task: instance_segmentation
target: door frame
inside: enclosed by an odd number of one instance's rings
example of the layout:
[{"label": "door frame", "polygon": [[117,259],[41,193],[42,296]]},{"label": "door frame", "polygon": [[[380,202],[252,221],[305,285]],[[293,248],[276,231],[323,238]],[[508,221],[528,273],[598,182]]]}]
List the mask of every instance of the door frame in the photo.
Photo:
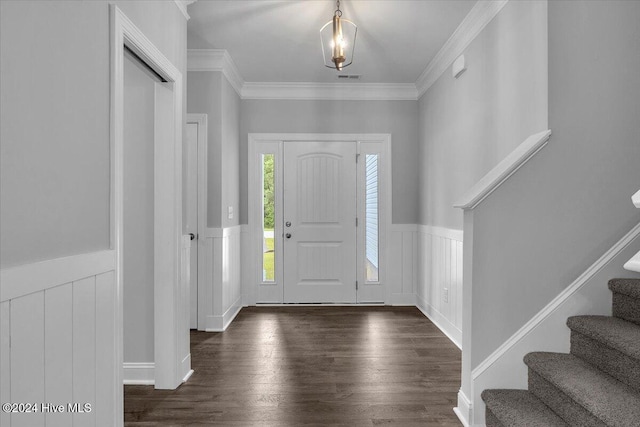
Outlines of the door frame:
[{"label": "door frame", "polygon": [[[282,258],[282,238],[279,245],[280,261],[277,267],[275,284],[265,284],[262,280],[262,264],[261,260],[262,234],[261,202],[262,194],[261,157],[262,153],[272,153],[276,156],[275,167],[282,164],[283,152],[283,142],[289,141],[304,142],[330,141],[347,142],[356,142],[358,155],[373,153],[380,155],[379,172],[380,179],[379,192],[379,263],[381,267],[378,282],[370,283],[365,282],[364,263],[364,206],[357,205],[357,214],[359,222],[356,247],[358,252],[357,277],[359,285],[357,293],[357,303],[387,303],[389,299],[388,291],[390,287],[386,282],[389,268],[388,244],[392,218],[392,207],[391,134],[288,133],[248,133],[248,140],[248,241],[249,245],[246,256],[250,264],[244,285],[244,291],[247,305],[256,305],[259,294],[259,287],[267,285],[283,289]],[[280,205],[280,213],[276,212],[276,228],[282,214],[282,187],[283,172],[276,169],[275,177],[276,185],[276,205]],[[360,203],[364,166],[364,160],[362,155],[357,165],[358,175],[357,196]],[[278,301],[274,299],[265,303],[282,304],[282,299]],[[277,227],[275,233],[283,233]]]},{"label": "door frame", "polygon": [[197,277],[198,281],[197,288],[198,292],[197,307],[198,312],[197,321],[197,330],[204,330],[206,326],[206,302],[204,297],[204,288],[203,283],[206,276],[205,240],[204,238],[207,225],[207,206],[208,164],[208,115],[203,113],[188,113],[186,124],[198,124],[197,154],[198,158],[197,165],[197,174],[198,188],[197,203],[198,207],[197,236],[198,258]]},{"label": "door frame", "polygon": [[[123,384],[123,226],[124,100],[124,48],[129,49],[171,86],[173,97],[171,105],[156,102],[156,113],[173,117],[169,122],[156,121],[154,147],[154,323],[154,388],[175,389],[191,374],[190,353],[185,356],[180,352],[189,344],[188,318],[184,315],[190,301],[184,301],[184,284],[181,280],[182,200],[182,186],[183,78],[180,72],[133,23],[116,5],[110,5],[111,82],[110,87],[111,106],[110,117],[111,184],[111,246],[116,252],[116,286],[117,298],[115,359],[118,367],[117,384]],[[120,385],[116,390],[116,420],[122,421],[123,407],[123,389]]]}]

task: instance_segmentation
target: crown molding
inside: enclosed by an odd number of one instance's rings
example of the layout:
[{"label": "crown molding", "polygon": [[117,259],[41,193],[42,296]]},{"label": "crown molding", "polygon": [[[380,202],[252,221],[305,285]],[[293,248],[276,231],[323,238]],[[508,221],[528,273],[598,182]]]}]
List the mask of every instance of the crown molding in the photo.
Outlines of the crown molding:
[{"label": "crown molding", "polygon": [[234,62],[226,49],[188,49],[187,54],[187,71],[215,71],[222,72],[239,96],[242,94],[243,87],[245,83]]},{"label": "crown molding", "polygon": [[464,51],[482,30],[500,11],[506,4],[509,0],[479,0],[463,20],[448,40],[429,63],[424,71],[416,81],[417,93],[420,98],[437,80],[442,74]]},{"label": "crown molding", "polygon": [[242,89],[241,95],[243,99],[272,99],[295,100],[417,100],[417,91],[414,83],[389,84],[383,83],[320,83],[298,82],[246,82]]},{"label": "crown molding", "polygon": [[189,4],[196,3],[194,2],[198,0],[174,0],[174,2],[178,8],[182,13],[188,22],[190,18],[190,16],[187,11],[187,7]]}]

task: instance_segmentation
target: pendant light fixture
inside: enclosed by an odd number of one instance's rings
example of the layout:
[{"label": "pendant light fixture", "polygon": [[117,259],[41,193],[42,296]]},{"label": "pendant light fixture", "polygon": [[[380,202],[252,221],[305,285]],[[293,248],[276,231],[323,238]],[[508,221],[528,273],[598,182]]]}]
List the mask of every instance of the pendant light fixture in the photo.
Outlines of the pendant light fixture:
[{"label": "pendant light fixture", "polygon": [[336,0],[336,8],[333,18],[322,27],[320,33],[325,67],[334,68],[339,71],[352,64],[357,31],[357,26],[351,21],[342,18],[342,12],[340,9],[340,0]]}]

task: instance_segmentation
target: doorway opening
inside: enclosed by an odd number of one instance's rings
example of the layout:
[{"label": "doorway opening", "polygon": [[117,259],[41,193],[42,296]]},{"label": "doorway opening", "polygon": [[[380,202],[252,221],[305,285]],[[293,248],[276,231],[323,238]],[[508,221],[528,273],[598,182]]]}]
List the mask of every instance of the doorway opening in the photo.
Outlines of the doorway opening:
[{"label": "doorway opening", "polygon": [[[174,389],[191,375],[188,318],[188,284],[183,280],[182,196],[182,75],[178,70],[128,18],[116,5],[110,5],[111,37],[111,166],[111,245],[116,254],[117,312],[114,319],[116,337],[114,350],[116,393],[115,420],[122,418],[122,385],[125,378],[123,359],[124,337],[124,291],[125,283],[124,266],[130,259],[125,260],[126,231],[124,213],[125,187],[134,182],[126,179],[125,162],[131,159],[124,146],[130,142],[125,140],[125,48],[128,50],[159,77],[154,82],[154,102],[149,127],[153,129],[152,161],[153,201],[145,205],[148,210],[152,204],[153,255],[148,257],[153,269],[153,327],[149,333],[153,335],[153,361],[145,366],[136,366],[146,370],[145,381],[153,381],[155,388]],[[146,179],[151,179],[148,173]]]},{"label": "doorway opening", "polygon": [[384,244],[390,218],[390,135],[299,134],[293,135],[249,134],[249,227],[251,247],[250,256],[255,266],[246,293],[250,304],[303,304],[314,303],[325,304],[384,303],[386,299],[384,278],[386,273]]}]

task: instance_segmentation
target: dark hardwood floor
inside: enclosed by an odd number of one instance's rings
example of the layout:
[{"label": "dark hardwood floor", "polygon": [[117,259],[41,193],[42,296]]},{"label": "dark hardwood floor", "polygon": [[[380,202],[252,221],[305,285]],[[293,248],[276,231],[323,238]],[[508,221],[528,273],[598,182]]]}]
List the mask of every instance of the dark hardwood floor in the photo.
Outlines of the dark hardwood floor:
[{"label": "dark hardwood floor", "polygon": [[125,426],[219,425],[224,426],[374,426],[379,425],[416,426],[461,426],[453,412],[460,383],[460,352],[416,307],[245,307],[224,333],[191,332],[193,377],[174,391],[155,390],[150,386],[125,386]]}]

